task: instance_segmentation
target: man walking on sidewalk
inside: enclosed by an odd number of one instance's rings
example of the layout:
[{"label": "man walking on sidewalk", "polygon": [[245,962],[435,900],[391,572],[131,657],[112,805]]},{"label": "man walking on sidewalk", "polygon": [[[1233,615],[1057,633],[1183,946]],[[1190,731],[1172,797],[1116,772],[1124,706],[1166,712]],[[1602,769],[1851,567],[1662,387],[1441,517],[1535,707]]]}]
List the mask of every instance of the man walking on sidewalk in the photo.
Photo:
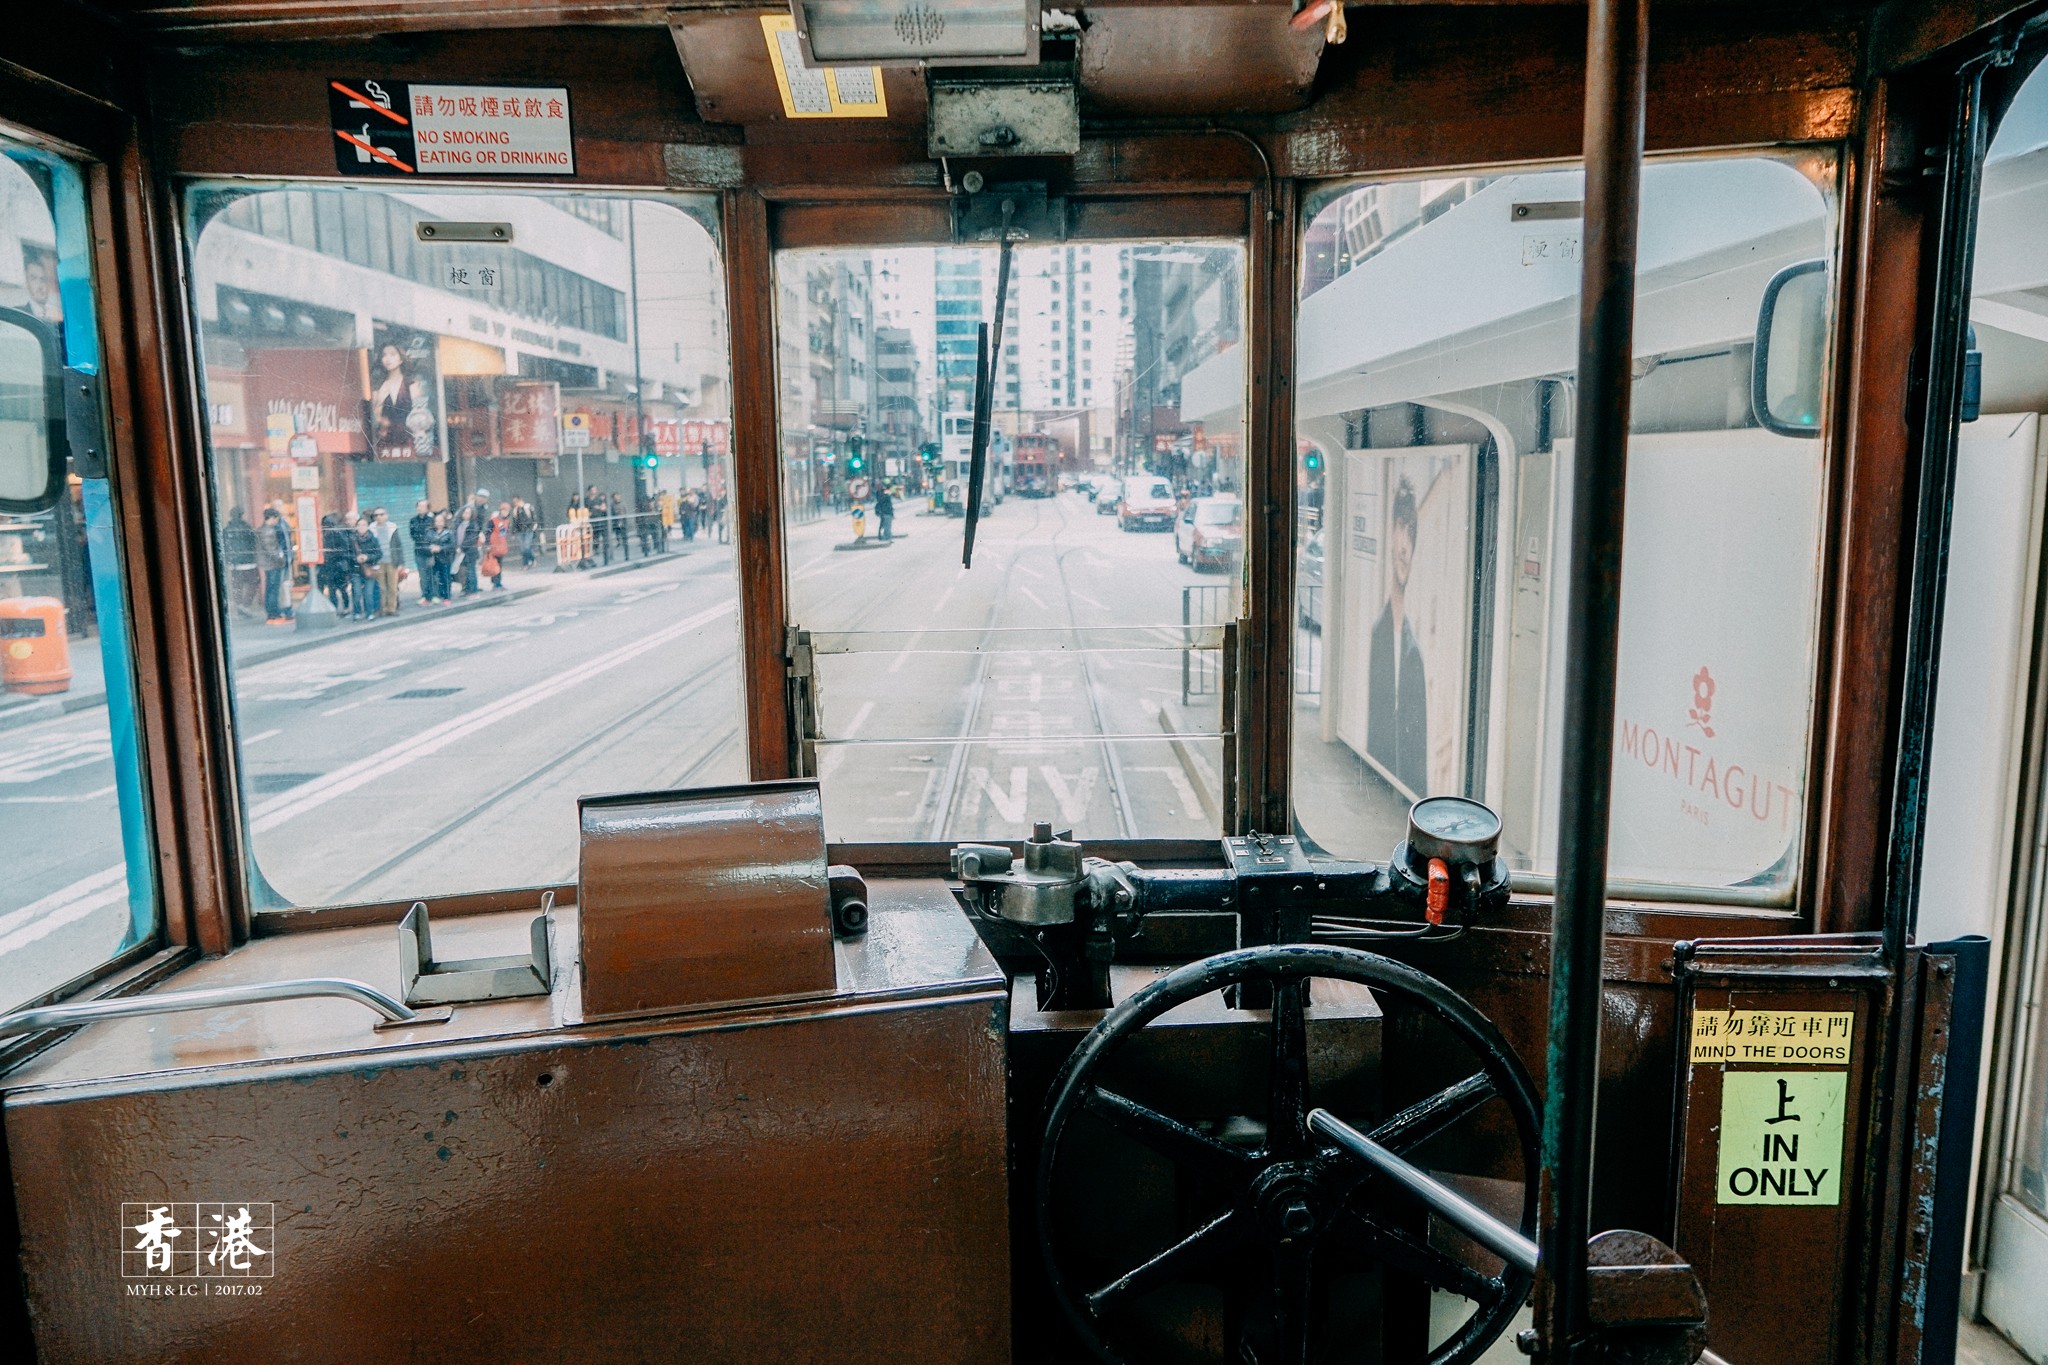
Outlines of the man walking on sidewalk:
[{"label": "man walking on sidewalk", "polygon": [[229,579],[229,599],[236,615],[255,619],[261,611],[261,573],[258,563],[257,530],[249,524],[241,507],[236,506],[222,529],[222,548]]},{"label": "man walking on sidewalk", "polygon": [[379,616],[394,616],[398,614],[401,567],[404,563],[403,544],[406,538],[400,535],[398,526],[390,520],[387,509],[379,507],[374,509],[369,529],[379,548],[379,557],[376,568],[379,591]]},{"label": "man walking on sidewalk", "polygon": [[276,506],[264,509],[262,525],[256,539],[256,563],[262,574],[266,622],[271,625],[289,625],[294,613],[290,602],[288,576],[291,571],[293,549],[291,532]]},{"label": "man walking on sidewalk", "polygon": [[434,599],[434,576],[430,573],[431,563],[430,546],[434,535],[436,519],[426,498],[416,501],[415,512],[406,526],[412,548],[412,563],[418,578],[423,603]]},{"label": "man walking on sidewalk", "polygon": [[523,568],[532,569],[536,563],[539,521],[535,509],[523,499],[514,499],[511,517],[511,525],[518,547]]}]

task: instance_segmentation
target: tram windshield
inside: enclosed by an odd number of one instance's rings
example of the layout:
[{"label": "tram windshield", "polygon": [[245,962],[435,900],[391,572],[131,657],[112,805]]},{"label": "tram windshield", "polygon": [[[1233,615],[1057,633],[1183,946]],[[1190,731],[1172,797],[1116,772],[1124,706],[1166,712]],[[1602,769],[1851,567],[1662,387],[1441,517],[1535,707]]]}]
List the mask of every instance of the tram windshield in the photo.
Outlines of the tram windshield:
[{"label": "tram windshield", "polygon": [[383,901],[567,883],[576,873],[576,798],[591,791],[705,785],[747,776],[738,670],[737,586],[730,540],[730,406],[724,292],[714,210],[707,200],[528,193],[416,193],[297,185],[289,188],[203,187],[191,192],[192,292],[201,345],[252,899],[258,909]]},{"label": "tram windshield", "polygon": [[[1222,627],[1240,613],[1241,546],[1205,565],[1178,556],[1173,528],[1183,501],[1242,487],[1244,251],[1237,243],[1148,242],[1015,247],[991,392],[991,427],[973,569],[960,569],[979,336],[994,319],[999,256],[995,248],[786,249],[776,261],[790,617],[814,639],[820,700],[812,739],[831,837],[851,843],[1006,837],[1042,818],[1089,838],[1216,837],[1223,825]],[[1123,480],[1124,495],[1078,492]]]}]

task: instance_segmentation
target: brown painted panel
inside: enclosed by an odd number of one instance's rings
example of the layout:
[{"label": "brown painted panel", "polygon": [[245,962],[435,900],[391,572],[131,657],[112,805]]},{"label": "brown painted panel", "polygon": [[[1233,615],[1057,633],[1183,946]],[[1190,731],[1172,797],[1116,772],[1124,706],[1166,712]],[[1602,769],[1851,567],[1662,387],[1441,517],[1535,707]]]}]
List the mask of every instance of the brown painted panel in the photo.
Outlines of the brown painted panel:
[{"label": "brown painted panel", "polygon": [[1325,44],[1320,24],[1299,32],[1290,27],[1290,12],[1279,6],[1092,6],[1087,7],[1087,27],[1079,48],[1081,90],[1088,110],[1102,115],[1202,115],[1280,112],[1306,105]]},{"label": "brown painted panel", "polygon": [[686,791],[586,798],[578,803],[582,834],[579,870],[580,955],[585,1017],[599,1018],[832,992],[835,976],[820,792],[816,782],[804,780]]},{"label": "brown painted panel", "polygon": [[[1702,948],[1692,1010],[1848,1011],[1854,1014],[1850,1063],[1821,1069],[1846,1076],[1845,1117],[1837,1205],[1721,1204],[1718,1200],[1723,1085],[1731,1071],[1799,1072],[1815,1069],[1798,1064],[1678,1063],[1681,1134],[1675,1178],[1676,1224],[1673,1246],[1690,1261],[1709,1299],[1709,1345],[1724,1358],[1762,1365],[1826,1365],[1852,1357],[1851,1324],[1871,1219],[1862,1199],[1867,1133],[1863,1118],[1883,1038],[1882,977],[1848,964],[1848,955],[1789,947],[1771,977],[1743,975],[1757,967]],[[1691,1016],[1678,1019],[1682,1036]]]},{"label": "brown painted panel", "polygon": [[1896,749],[1897,674],[1905,596],[1913,448],[1910,421],[1912,357],[1920,323],[1920,279],[1933,187],[1919,172],[1919,149],[1930,144],[1936,124],[1913,93],[1888,80],[1873,91],[1868,129],[1852,156],[1849,202],[1855,209],[1844,251],[1834,355],[1843,374],[1829,422],[1839,454],[1831,468],[1824,652],[1816,726],[1825,747],[1816,760],[1820,791],[1809,897],[1813,924],[1819,932],[1855,932],[1879,927]]},{"label": "brown painted panel", "polygon": [[[30,1307],[45,1362],[298,1361],[799,1361],[996,1362],[1008,1360],[1009,1307],[1001,993],[990,991],[882,1008],[781,1007],[744,1026],[528,1039],[342,1064],[303,1063],[14,1094],[5,1111]],[[124,1280],[117,1236],[124,1201],[253,1200],[275,1207],[274,1260],[260,1296],[138,1297]]]}]

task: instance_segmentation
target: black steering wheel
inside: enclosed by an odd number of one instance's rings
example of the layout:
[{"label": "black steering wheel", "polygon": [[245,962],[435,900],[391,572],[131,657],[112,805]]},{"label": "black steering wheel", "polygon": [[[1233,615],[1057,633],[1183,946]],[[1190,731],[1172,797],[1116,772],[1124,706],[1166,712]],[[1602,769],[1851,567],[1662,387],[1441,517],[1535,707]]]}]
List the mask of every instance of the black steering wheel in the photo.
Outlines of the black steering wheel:
[{"label": "black steering wheel", "polygon": [[[1520,1229],[1535,1236],[1539,1124],[1532,1083],[1498,1031],[1478,1010],[1439,981],[1409,966],[1359,950],[1327,944],[1285,944],[1235,950],[1192,963],[1163,976],[1108,1012],[1073,1053],[1055,1080],[1037,1171],[1038,1235],[1049,1285],[1075,1331],[1105,1365],[1131,1365],[1118,1346],[1119,1320],[1154,1291],[1191,1284],[1212,1285],[1224,1294],[1227,1359],[1266,1365],[1303,1365],[1343,1347],[1329,1300],[1331,1266],[1369,1264],[1475,1302],[1477,1311],[1426,1356],[1426,1365],[1468,1365],[1508,1328],[1529,1293],[1533,1278],[1457,1237],[1444,1240],[1465,1250],[1455,1255],[1430,1240],[1426,1211],[1408,1195],[1308,1129],[1311,1086],[1305,983],[1318,976],[1368,986],[1380,1003],[1431,1015],[1476,1055],[1478,1071],[1372,1125],[1367,1136],[1395,1154],[1406,1154],[1497,1098],[1507,1105],[1519,1140],[1523,1190]],[[1101,1083],[1106,1062],[1122,1045],[1174,1008],[1230,986],[1271,989],[1271,1042],[1264,1133],[1247,1121],[1208,1132],[1119,1094]],[[1143,1262],[1099,1283],[1077,1283],[1054,1209],[1063,1140],[1083,1112],[1165,1156],[1200,1198],[1184,1202],[1186,1232]]]}]

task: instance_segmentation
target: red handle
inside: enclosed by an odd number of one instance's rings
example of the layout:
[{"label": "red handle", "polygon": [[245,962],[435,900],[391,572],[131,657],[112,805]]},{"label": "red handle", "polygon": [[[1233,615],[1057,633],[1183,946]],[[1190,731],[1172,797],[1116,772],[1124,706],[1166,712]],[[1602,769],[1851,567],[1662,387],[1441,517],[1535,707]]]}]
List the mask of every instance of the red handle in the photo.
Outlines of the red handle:
[{"label": "red handle", "polygon": [[1447,865],[1441,858],[1432,858],[1428,865],[1426,909],[1426,920],[1433,925],[1443,925],[1448,907],[1450,882]]}]

